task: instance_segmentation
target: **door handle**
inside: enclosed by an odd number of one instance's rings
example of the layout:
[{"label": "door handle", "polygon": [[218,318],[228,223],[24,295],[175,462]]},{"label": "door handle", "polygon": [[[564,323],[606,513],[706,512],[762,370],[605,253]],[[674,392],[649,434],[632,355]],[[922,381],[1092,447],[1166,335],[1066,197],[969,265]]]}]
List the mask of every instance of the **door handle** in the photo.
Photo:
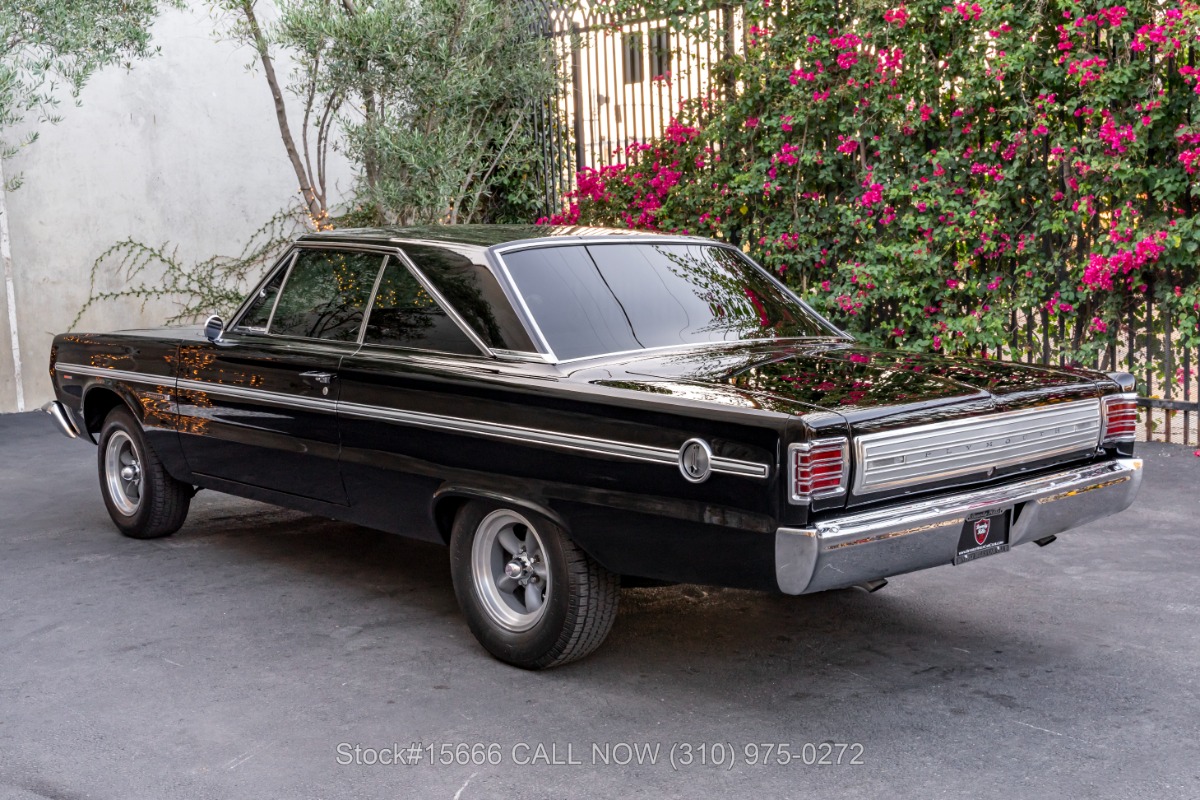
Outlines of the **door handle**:
[{"label": "door handle", "polygon": [[332,379],[337,376],[332,373],[320,371],[308,371],[300,373],[300,377],[313,380],[324,385],[329,385]]}]

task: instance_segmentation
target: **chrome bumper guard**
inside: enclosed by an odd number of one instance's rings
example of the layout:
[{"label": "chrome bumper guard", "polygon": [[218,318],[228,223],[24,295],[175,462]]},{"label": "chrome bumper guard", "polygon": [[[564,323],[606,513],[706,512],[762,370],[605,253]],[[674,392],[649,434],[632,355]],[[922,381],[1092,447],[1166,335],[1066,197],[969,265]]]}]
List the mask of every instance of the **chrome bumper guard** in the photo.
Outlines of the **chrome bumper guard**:
[{"label": "chrome bumper guard", "polygon": [[1141,459],[1119,459],[1005,485],[873,510],[820,522],[806,528],[778,528],[775,549],[777,584],[784,593],[796,595],[855,585],[877,579],[954,562],[962,527],[971,514],[1013,508],[1009,539],[1010,547],[1046,537],[1125,510],[1134,502],[1143,475]]},{"label": "chrome bumper guard", "polygon": [[60,432],[69,438],[75,439],[80,437],[80,432],[76,427],[68,410],[60,401],[51,401],[42,406],[42,410],[52,418]]}]

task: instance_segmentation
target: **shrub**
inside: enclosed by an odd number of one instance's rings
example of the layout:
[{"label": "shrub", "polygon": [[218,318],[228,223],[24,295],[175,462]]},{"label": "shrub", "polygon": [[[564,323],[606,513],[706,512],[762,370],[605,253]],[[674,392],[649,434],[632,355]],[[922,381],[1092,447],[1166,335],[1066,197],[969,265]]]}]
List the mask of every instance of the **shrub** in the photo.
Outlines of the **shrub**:
[{"label": "shrub", "polygon": [[[1194,63],[1200,8],[1191,3],[1108,5],[1093,0],[1014,3],[875,2],[823,0],[781,6],[779,0],[759,0],[738,12],[745,44],[713,67],[720,94],[693,99],[655,142],[630,144],[617,165],[583,171],[564,211],[547,221],[604,224],[714,236],[739,244],[870,343],[981,355],[1052,355],[1116,365],[1119,345],[1171,325],[1189,348],[1200,344],[1195,256],[1200,245],[1197,181],[1200,177],[1200,70]],[[698,37],[728,35],[710,16],[689,16],[693,0],[651,2],[651,16],[671,16]],[[1054,336],[1027,340],[1021,323],[1028,318]]]}]

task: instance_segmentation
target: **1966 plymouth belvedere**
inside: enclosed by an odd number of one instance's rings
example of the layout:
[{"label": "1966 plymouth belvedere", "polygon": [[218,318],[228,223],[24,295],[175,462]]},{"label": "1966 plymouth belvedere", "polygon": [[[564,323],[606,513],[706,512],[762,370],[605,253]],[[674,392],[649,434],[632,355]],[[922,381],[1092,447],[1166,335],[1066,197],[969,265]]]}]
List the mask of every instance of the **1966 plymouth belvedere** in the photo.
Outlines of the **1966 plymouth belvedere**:
[{"label": "1966 plymouth belvedere", "polygon": [[735,248],[712,240],[577,228],[450,227],[337,231],[300,237],[226,324],[214,317],[205,327],[59,335],[49,362],[58,400],[45,407],[65,434],[97,443],[101,495],[117,527],[128,536],[153,539],[180,529],[197,486],[449,545],[453,587],[473,633],[493,656],[524,668],[544,668],[582,657],[602,643],[615,618],[620,580],[706,583],[800,594],[856,585],[877,588],[885,577],[944,564],[962,564],[1031,541],[1047,545],[1058,533],[1127,508],[1141,484],[1141,462],[1132,457],[1136,406],[1131,376],[863,349]]}]

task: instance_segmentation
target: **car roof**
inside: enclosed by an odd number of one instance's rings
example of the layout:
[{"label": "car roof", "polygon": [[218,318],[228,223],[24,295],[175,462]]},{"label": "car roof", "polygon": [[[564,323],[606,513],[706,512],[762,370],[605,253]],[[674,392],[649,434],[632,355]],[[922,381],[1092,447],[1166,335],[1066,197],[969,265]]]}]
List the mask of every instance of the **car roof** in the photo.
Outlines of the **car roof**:
[{"label": "car roof", "polygon": [[397,227],[349,228],[306,234],[300,237],[304,241],[350,240],[372,244],[406,242],[439,243],[486,248],[519,242],[544,239],[579,238],[600,238],[657,235],[635,230],[597,227],[536,225],[496,224],[492,225],[440,225],[409,227]]}]

